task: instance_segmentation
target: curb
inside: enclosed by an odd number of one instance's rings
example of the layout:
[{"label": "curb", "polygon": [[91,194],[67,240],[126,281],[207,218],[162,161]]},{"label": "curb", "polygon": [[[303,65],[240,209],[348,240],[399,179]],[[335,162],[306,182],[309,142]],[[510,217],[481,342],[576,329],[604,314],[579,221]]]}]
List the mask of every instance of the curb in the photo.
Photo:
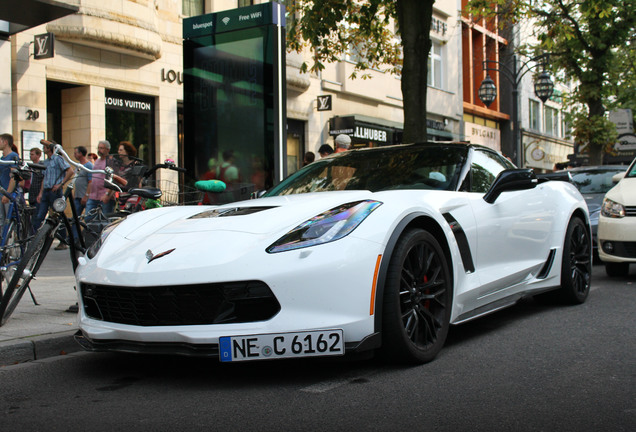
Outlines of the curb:
[{"label": "curb", "polygon": [[66,354],[83,350],[80,345],[75,341],[74,336],[77,330],[72,330],[58,333],[17,339],[3,342],[0,342],[0,367],[12,365]]}]

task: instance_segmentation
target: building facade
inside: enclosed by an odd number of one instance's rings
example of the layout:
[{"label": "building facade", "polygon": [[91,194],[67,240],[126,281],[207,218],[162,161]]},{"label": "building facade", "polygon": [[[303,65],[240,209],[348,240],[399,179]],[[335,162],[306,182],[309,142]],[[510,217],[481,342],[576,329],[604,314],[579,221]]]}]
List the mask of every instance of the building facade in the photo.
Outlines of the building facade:
[{"label": "building facade", "polygon": [[[533,61],[527,57],[516,55],[515,51],[521,44],[535,41],[532,22],[503,29],[497,19],[476,18],[463,13],[462,18],[462,67],[464,80],[463,93],[465,139],[471,142],[483,144],[502,152],[519,166],[531,168],[538,172],[552,171],[557,163],[568,161],[568,155],[573,154],[573,146],[562,105],[561,94],[569,89],[559,84],[551,97],[544,102],[535,94],[534,83],[535,77],[542,69],[541,64]],[[492,79],[497,89],[497,97],[488,107],[480,99],[478,93],[481,85],[488,76]],[[469,0],[462,0],[463,11]],[[517,117],[515,130],[515,107]],[[516,102],[513,96],[517,91]],[[518,141],[513,138],[516,132]]]},{"label": "building facade", "polygon": [[[0,109],[11,112],[1,112],[3,132],[12,132],[23,157],[45,137],[62,143],[68,152],[80,144],[95,152],[99,140],[108,139],[113,145],[130,140],[146,163],[151,164],[170,158],[182,164],[183,138],[182,19],[187,16],[213,12],[265,2],[254,0],[66,0],[77,12],[14,34],[6,40],[0,40],[0,55],[11,60],[0,68]],[[302,166],[303,154],[308,151],[315,152],[324,142],[332,145],[336,134],[344,131],[351,135],[355,147],[386,145],[400,142],[403,121],[402,100],[399,77],[378,71],[370,71],[371,79],[350,79],[354,64],[349,58],[329,66],[319,74],[300,73],[300,67],[306,54],[287,53],[287,170],[289,174]],[[444,0],[435,3],[431,35],[433,46],[429,62],[428,122],[429,140],[464,140],[464,111],[462,105],[462,77],[459,66],[462,40],[461,26],[458,16],[459,0]],[[36,51],[45,45],[36,38],[48,34],[54,35],[53,57],[38,56]],[[320,106],[319,97],[331,96],[330,111]]]}]

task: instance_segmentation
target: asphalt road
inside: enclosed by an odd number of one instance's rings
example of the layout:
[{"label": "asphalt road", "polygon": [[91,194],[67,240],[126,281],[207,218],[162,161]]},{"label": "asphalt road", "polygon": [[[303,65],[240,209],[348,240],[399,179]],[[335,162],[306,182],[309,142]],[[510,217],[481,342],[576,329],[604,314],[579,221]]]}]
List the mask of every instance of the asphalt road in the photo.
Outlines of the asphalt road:
[{"label": "asphalt road", "polygon": [[203,359],[85,353],[57,357],[0,368],[0,426],[2,430],[85,431],[137,430],[169,431],[202,430],[225,431],[354,431],[361,430],[470,431],[636,431],[636,265],[627,279],[613,280],[606,278],[602,267],[596,266],[591,296],[584,305],[572,307],[542,305],[531,300],[479,320],[452,328],[445,348],[434,362],[416,367],[402,367],[371,360],[330,361],[320,360],[225,364]]}]

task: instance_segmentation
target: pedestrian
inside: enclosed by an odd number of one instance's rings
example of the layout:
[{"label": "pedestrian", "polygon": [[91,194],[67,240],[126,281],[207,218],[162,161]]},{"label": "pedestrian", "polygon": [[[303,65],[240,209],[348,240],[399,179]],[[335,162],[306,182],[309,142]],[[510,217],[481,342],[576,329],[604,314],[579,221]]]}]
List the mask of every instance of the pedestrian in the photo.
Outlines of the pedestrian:
[{"label": "pedestrian", "polygon": [[[88,198],[88,186],[92,181],[92,174],[77,167],[77,175],[74,186],[74,201],[78,216],[80,215],[86,206]],[[93,169],[93,164],[87,157],[87,148],[83,146],[77,146],[74,150],[74,158],[85,167],[89,169]]]},{"label": "pedestrian", "polygon": [[90,162],[94,164],[97,161],[98,157],[96,153],[90,152],[92,153],[88,153],[87,158]]},{"label": "pedestrian", "polygon": [[[44,220],[49,209],[55,200],[63,196],[63,185],[73,176],[73,171],[67,162],[60,155],[54,154],[53,145],[43,144],[44,152],[49,159],[45,161],[46,167],[41,188],[37,198],[38,204],[36,210],[36,215],[33,221],[33,226],[36,231]],[[64,244],[64,248],[68,247]]]},{"label": "pedestrian", "polygon": [[315,161],[315,154],[312,152],[306,152],[304,156],[304,158],[303,165],[305,166]]},{"label": "pedestrian", "polygon": [[[42,183],[44,175],[42,171],[34,169],[31,173],[31,177],[25,184],[25,189],[27,192],[29,206],[37,207],[37,197],[41,188]],[[30,161],[36,164],[41,164],[41,159],[42,153],[41,149],[37,148],[32,148],[30,151]]]},{"label": "pedestrian", "polygon": [[321,158],[327,157],[328,156],[334,153],[334,151],[332,147],[328,144],[324,144],[320,146],[318,152]]},{"label": "pedestrian", "polygon": [[[6,133],[0,135],[0,149],[2,152],[2,156],[0,159],[3,161],[18,161],[19,157],[18,153],[14,151],[13,135]],[[0,165],[0,186],[9,192],[10,192],[11,172],[12,166],[8,165]],[[8,209],[8,205],[4,204],[0,206],[0,228],[4,225],[6,214]]]},{"label": "pedestrian", "polygon": [[[106,188],[104,184],[104,174],[93,174],[91,183],[87,186],[87,192],[88,198],[86,203],[85,212],[87,216],[87,221],[95,217],[90,214],[93,209],[100,207],[104,215],[108,214],[113,212],[115,204],[114,195],[113,191]],[[97,150],[98,158],[94,165],[94,170],[104,170],[106,166],[106,159],[109,154],[111,146],[108,140],[99,141]]]},{"label": "pedestrian", "polygon": [[335,153],[339,153],[344,152],[350,149],[351,143],[351,139],[348,135],[344,134],[339,134],[335,139]]}]

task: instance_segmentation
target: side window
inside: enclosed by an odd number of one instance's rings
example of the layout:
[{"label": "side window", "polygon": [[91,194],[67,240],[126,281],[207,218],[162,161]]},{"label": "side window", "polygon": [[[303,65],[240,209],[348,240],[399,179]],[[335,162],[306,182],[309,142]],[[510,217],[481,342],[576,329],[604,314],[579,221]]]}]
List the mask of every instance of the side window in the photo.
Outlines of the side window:
[{"label": "side window", "polygon": [[480,150],[475,150],[471,166],[471,192],[476,192],[483,193],[487,192],[499,173],[504,170],[512,167],[507,164],[505,160],[501,159],[497,154],[491,152]]}]

